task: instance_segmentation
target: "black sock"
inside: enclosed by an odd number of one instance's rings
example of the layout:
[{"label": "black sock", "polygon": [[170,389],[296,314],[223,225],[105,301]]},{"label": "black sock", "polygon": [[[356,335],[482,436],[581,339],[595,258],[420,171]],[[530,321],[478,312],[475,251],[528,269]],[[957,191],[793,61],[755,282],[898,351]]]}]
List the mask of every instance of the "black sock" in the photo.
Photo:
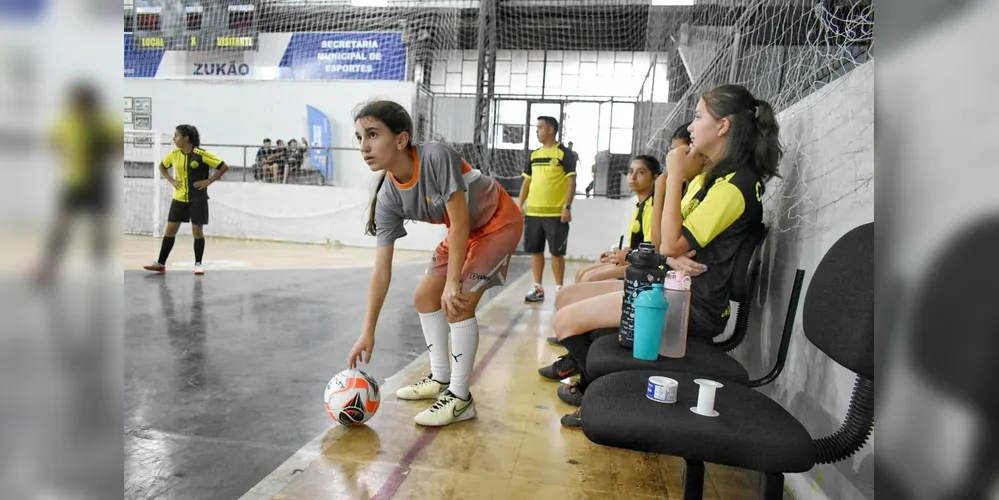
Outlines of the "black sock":
[{"label": "black sock", "polygon": [[204,237],[199,238],[194,238],[194,245],[195,261],[198,265],[202,262],[205,246],[205,241]]},{"label": "black sock", "polygon": [[591,380],[587,374],[585,367],[585,362],[591,342],[587,334],[568,337],[560,340],[561,345],[565,347],[568,351],[569,356],[575,360],[580,372],[580,378],[577,386],[582,392]]},{"label": "black sock", "polygon": [[157,262],[162,265],[165,265],[171,251],[174,245],[175,241],[175,236],[164,236],[162,241],[160,254]]}]

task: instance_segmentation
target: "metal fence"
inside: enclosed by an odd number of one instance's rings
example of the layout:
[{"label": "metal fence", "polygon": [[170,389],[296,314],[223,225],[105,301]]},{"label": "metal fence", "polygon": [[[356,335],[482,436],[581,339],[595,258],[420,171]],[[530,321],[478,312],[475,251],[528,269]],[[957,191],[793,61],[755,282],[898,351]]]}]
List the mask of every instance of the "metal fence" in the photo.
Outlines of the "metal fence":
[{"label": "metal fence", "polygon": [[[259,182],[325,186],[334,186],[334,179],[325,177],[310,161],[310,153],[321,150],[328,161],[333,162],[334,154],[338,152],[347,152],[356,153],[359,149],[351,147],[330,147],[322,148],[310,147],[306,149],[303,162],[299,167],[289,170],[285,176],[285,165],[279,164],[276,169],[270,169],[262,165],[257,164],[256,155],[262,145],[234,144],[203,144],[202,147],[222,159],[229,167],[229,172],[220,180],[228,182]],[[126,139],[126,146],[132,145],[126,153],[124,174],[125,178],[156,178],[160,159],[149,156],[154,149],[137,146]],[[160,142],[160,150],[165,152],[174,147],[172,142]],[[331,172],[335,172],[336,164],[332,163]]]}]

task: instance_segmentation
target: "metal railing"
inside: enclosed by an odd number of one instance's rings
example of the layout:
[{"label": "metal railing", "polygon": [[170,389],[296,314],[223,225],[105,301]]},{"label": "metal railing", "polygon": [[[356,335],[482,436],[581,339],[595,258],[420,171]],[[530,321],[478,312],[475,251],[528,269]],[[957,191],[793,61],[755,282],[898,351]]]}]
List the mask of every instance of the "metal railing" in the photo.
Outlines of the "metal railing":
[{"label": "metal railing", "polygon": [[[200,146],[224,160],[229,167],[229,172],[220,180],[228,182],[275,182],[274,172],[256,163],[256,153],[263,146],[244,144],[204,144]],[[332,175],[336,170],[335,153],[342,152],[350,152],[356,154],[359,150],[353,147],[308,147],[305,152],[302,164],[288,172],[287,183],[292,184],[329,186],[335,185],[333,175],[327,177],[311,160],[312,153],[318,151],[324,152],[319,156],[329,162],[329,171]],[[133,178],[153,178],[157,176],[157,168],[161,159],[148,157],[147,151],[152,151],[151,144],[137,145],[133,143],[130,148],[126,148],[124,177]],[[285,183],[284,165],[278,164],[276,183]],[[160,150],[165,152],[174,146],[170,141],[160,143]],[[130,143],[126,137],[126,147]]]}]

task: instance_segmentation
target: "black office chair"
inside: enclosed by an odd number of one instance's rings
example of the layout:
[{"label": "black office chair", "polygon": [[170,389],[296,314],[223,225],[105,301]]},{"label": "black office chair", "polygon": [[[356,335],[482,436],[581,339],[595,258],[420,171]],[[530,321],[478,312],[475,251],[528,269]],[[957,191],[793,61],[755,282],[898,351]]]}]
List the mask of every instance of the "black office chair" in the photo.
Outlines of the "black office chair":
[{"label": "black office chair", "polygon": [[[883,408],[880,413],[887,419],[898,420],[901,413],[919,411],[923,405],[954,405],[963,414],[982,423],[999,421],[999,392],[995,386],[999,376],[999,364],[995,360],[999,347],[999,316],[996,312],[995,286],[999,279],[999,269],[993,264],[999,243],[999,214],[967,222],[965,227],[950,236],[925,269],[921,282],[902,290],[900,285],[887,287],[879,297],[879,321],[895,327],[893,338],[879,337],[879,374],[898,370],[892,383],[901,385],[915,378],[944,397],[944,401],[910,401]],[[999,434],[994,425],[981,425],[965,446],[950,450],[950,456],[968,461],[962,472],[964,480],[940,489],[937,498],[944,500],[974,499],[995,498],[996,474],[999,469]],[[928,484],[918,479],[921,467],[934,462],[922,459],[918,454],[938,454],[938,450],[919,447],[917,456],[905,455],[907,449],[890,446],[921,430],[915,426],[927,424],[917,423],[898,423],[906,429],[901,437],[888,438],[885,454],[880,448],[875,458],[877,491],[884,498],[911,499]],[[961,263],[967,271],[953,272],[953,262]],[[881,493],[893,486],[891,495]],[[891,385],[883,386],[884,390],[891,390]],[[910,367],[899,371],[899,365]],[[946,432],[938,427],[934,432]]]},{"label": "black office chair", "polygon": [[714,342],[714,346],[724,351],[729,352],[740,346],[747,334],[749,321],[762,267],[762,260],[763,246],[769,230],[765,224],[761,223],[752,228],[749,235],[737,251],[733,274],[730,281],[730,300],[738,304],[733,333],[726,339]]},{"label": "black office chair", "polygon": [[631,350],[620,346],[615,335],[606,335],[606,329],[590,332],[592,343],[586,361],[587,372],[593,379],[612,373],[623,371],[650,369],[698,373],[743,385],[753,384],[744,366],[726,353],[741,344],[746,335],[761,266],[762,246],[768,231],[765,225],[761,223],[753,229],[737,251],[733,274],[730,280],[730,299],[739,303],[735,327],[731,336],[723,341],[711,343],[693,340],[688,342],[686,353],[683,358],[674,359],[660,356],[656,361],[647,361],[634,358]]},{"label": "black office chair", "polygon": [[[746,386],[727,384],[716,393],[715,408],[721,414],[714,418],[699,416],[688,409],[697,405],[698,387],[693,380],[702,376],[685,373],[649,370],[619,372],[596,379],[585,393],[582,408],[583,431],[591,441],[604,445],[681,457],[686,461],[684,500],[702,499],[704,471],[704,461],[758,471],[765,473],[763,500],[782,499],[784,473],[806,472],[818,463],[833,463],[852,456],[864,445],[874,428],[874,225],[869,223],[852,230],[839,239],[821,260],[809,285],[803,309],[802,326],[807,339],[828,356],[857,375],[845,422],[834,435],[814,440],[797,419],[768,397]],[[647,378],[652,375],[667,376],[680,382],[676,404],[664,404],[651,401],[645,397]],[[803,272],[799,270],[796,277],[799,283]]]}]

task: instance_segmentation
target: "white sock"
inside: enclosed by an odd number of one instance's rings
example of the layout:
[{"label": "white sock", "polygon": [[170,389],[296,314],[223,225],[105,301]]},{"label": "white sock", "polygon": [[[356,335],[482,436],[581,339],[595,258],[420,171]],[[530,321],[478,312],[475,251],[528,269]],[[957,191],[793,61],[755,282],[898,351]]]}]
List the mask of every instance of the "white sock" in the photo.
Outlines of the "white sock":
[{"label": "white sock", "polygon": [[457,396],[467,400],[470,394],[469,389],[469,383],[479,341],[479,331],[476,317],[474,317],[457,323],[450,324],[451,332],[451,358],[454,362],[450,382],[450,391]]},{"label": "white sock", "polygon": [[449,328],[446,314],[441,310],[429,314],[419,313],[420,320],[429,353],[433,380],[444,383],[449,380],[451,375],[448,340],[449,334]]}]

